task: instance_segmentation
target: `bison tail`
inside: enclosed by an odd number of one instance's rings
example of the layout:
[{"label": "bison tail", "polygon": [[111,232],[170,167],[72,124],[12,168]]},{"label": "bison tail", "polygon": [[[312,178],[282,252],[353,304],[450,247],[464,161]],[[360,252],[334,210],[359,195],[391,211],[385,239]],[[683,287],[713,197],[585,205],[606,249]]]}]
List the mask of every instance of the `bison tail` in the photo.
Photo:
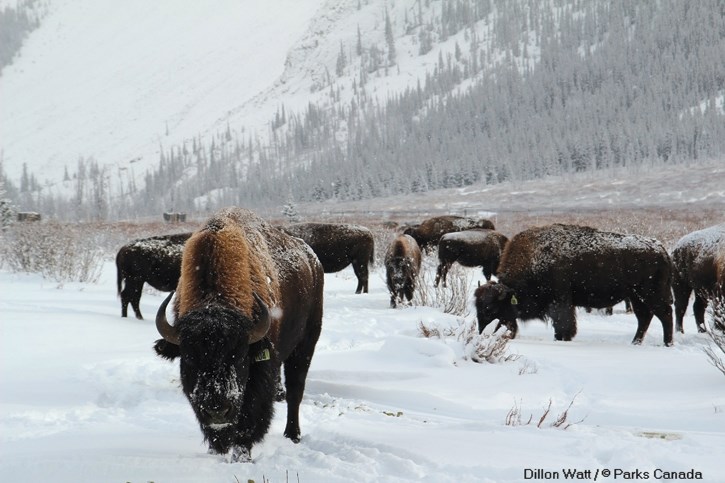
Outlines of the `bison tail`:
[{"label": "bison tail", "polygon": [[373,243],[372,249],[371,247],[368,263],[369,266],[373,266],[374,265],[375,255],[374,257],[375,252],[375,248]]}]

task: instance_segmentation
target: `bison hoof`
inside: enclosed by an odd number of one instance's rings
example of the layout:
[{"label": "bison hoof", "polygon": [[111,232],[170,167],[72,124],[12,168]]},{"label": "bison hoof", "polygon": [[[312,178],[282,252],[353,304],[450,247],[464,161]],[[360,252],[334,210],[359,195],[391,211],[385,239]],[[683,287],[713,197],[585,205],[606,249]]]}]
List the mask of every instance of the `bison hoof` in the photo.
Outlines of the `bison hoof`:
[{"label": "bison hoof", "polygon": [[632,345],[641,345],[642,343],[642,339],[638,338],[634,338],[632,341]]},{"label": "bison hoof", "polygon": [[667,341],[669,342],[665,342],[665,346],[668,347],[672,347],[674,344],[674,342],[672,341]]},{"label": "bison hoof", "polygon": [[250,449],[246,447],[242,446],[234,446],[231,453],[230,460],[231,463],[247,463],[252,461]]},{"label": "bison hoof", "polygon": [[301,438],[300,433],[299,431],[285,431],[284,435],[294,443],[296,444],[300,442]]},{"label": "bison hoof", "polygon": [[698,326],[698,332],[701,333],[706,333],[707,331],[704,326]]}]

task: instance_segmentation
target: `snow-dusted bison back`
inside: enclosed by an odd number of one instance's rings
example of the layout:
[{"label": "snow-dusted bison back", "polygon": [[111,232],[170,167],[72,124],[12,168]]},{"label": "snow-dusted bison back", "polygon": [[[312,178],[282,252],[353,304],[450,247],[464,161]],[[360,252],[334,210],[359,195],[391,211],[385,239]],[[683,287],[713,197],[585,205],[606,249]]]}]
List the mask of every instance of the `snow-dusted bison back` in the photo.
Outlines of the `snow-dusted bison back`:
[{"label": "snow-dusted bison back", "polygon": [[575,307],[606,308],[629,298],[638,321],[638,328],[632,342],[639,345],[642,341],[654,314],[662,323],[664,344],[670,346],[673,342],[671,275],[671,264],[668,254],[660,242],[652,238],[599,231],[593,228],[573,225],[555,224],[526,230],[514,236],[507,244],[498,269],[499,283],[490,282],[478,288],[475,293],[479,330],[497,318],[500,325],[507,325],[515,334],[517,330],[516,319],[552,319],[556,340],[571,340],[577,333]]}]

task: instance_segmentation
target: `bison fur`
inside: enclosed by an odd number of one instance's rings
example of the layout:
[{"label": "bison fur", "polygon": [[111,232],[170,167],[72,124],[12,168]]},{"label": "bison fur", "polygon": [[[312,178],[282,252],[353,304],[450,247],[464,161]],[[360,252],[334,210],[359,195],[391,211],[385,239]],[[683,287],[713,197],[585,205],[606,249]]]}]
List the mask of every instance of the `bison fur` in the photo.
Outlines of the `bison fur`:
[{"label": "bison fur", "polygon": [[572,340],[577,332],[575,307],[605,308],[629,298],[638,321],[638,327],[632,343],[641,344],[654,314],[662,322],[664,345],[673,345],[672,296],[669,286],[671,282],[671,261],[663,245],[655,239],[640,236],[605,232],[593,228],[573,225],[555,224],[526,230],[514,236],[506,246],[498,270],[499,283],[491,282],[476,288],[475,300],[479,331],[498,318],[498,326],[505,325],[516,335],[517,329],[516,319],[547,319],[552,321],[556,340]]},{"label": "bison fur", "polygon": [[374,238],[371,230],[364,226],[338,223],[311,223],[297,223],[279,227],[288,234],[302,239],[310,246],[322,264],[325,273],[338,272],[351,264],[358,281],[355,294],[368,293],[369,266],[374,262]]},{"label": "bison fur", "polygon": [[715,297],[725,295],[725,228],[725,223],[689,233],[681,238],[675,245],[672,251],[673,273],[672,287],[674,298],[676,330],[684,333],[683,320],[691,295],[694,291],[693,311],[698,331],[705,332],[705,313],[709,300]]},{"label": "bison fur", "polygon": [[496,274],[502,252],[508,240],[504,235],[493,230],[481,229],[473,229],[460,232],[447,233],[441,237],[438,246],[438,254],[439,262],[434,283],[436,288],[441,280],[445,288],[447,275],[452,264],[456,262],[465,267],[474,267],[481,266],[486,280],[490,280],[492,275]]},{"label": "bison fur", "polygon": [[180,233],[168,235],[157,236],[136,240],[127,244],[120,248],[116,256],[117,278],[117,288],[122,306],[122,317],[127,317],[128,306],[130,302],[137,319],[143,319],[140,309],[140,300],[144,283],[147,283],[159,291],[166,292],[175,290],[180,276],[182,252],[185,243],[192,233]]},{"label": "bison fur", "polygon": [[276,229],[249,211],[238,208],[229,208],[218,213],[190,238],[183,253],[181,274],[173,306],[174,326],[166,320],[166,306],[170,297],[160,307],[157,317],[157,328],[164,338],[155,342],[156,353],[168,359],[179,358],[182,389],[194,411],[210,451],[221,454],[231,453],[231,461],[246,461],[250,459],[252,446],[263,438],[270,426],[280,367],[284,365],[287,411],[285,436],[295,442],[300,441],[299,410],[308,370],[321,329],[324,273],[316,256],[305,243]]},{"label": "bison fur", "polygon": [[404,229],[403,233],[412,236],[416,241],[422,250],[428,250],[438,245],[441,237],[447,233],[456,232],[477,228],[495,230],[494,224],[489,219],[476,219],[465,217],[450,215],[429,218],[417,225],[411,226]]},{"label": "bison fur", "polygon": [[415,239],[408,235],[398,235],[389,246],[385,256],[386,280],[390,295],[390,306],[394,308],[400,303],[407,299],[408,303],[412,300],[421,266],[421,251]]}]

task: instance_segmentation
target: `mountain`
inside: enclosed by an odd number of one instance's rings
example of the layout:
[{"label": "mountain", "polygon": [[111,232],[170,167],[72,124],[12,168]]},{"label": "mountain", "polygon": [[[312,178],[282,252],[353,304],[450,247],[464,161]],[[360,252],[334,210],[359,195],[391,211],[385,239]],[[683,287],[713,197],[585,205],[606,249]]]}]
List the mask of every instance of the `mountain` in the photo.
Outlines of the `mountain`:
[{"label": "mountain", "polygon": [[291,200],[304,203],[354,201],[478,185],[484,186],[586,172],[664,168],[722,160],[725,143],[725,35],[725,11],[717,0],[692,3],[673,0],[650,3],[562,0],[387,0],[248,2],[220,2],[211,7],[174,2],[95,2],[89,6],[61,0],[49,0],[38,27],[30,33],[12,63],[1,74],[0,140],[9,193],[21,206],[72,219],[124,218],[156,214],[161,210],[206,211],[231,203],[266,209]]}]

